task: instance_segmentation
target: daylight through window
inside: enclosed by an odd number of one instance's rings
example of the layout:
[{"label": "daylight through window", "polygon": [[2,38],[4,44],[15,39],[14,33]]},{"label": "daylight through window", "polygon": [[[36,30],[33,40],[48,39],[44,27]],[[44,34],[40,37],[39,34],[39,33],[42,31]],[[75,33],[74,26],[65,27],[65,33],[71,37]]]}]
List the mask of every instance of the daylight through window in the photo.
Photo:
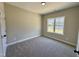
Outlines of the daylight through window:
[{"label": "daylight through window", "polygon": [[49,32],[54,33],[63,34],[64,28],[64,19],[65,17],[64,16],[62,17],[50,18],[48,18],[47,23],[47,32]]}]

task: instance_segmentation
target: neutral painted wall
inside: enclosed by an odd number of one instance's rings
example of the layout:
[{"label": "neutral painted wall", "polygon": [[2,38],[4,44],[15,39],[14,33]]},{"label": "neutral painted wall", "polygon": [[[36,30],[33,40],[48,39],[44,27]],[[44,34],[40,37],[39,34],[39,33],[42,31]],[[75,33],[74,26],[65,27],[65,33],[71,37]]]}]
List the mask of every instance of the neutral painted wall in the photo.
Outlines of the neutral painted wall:
[{"label": "neutral painted wall", "polygon": [[41,16],[35,13],[24,10],[19,8],[5,3],[4,7],[5,5],[6,22],[7,34],[8,39],[7,42],[8,43],[9,43],[13,42],[27,38],[28,38],[40,35],[41,31]]},{"label": "neutral painted wall", "polygon": [[[60,11],[58,11],[53,13],[47,14],[42,16],[42,22],[43,20],[42,25],[43,25],[42,29],[43,27],[42,32],[43,32],[42,35],[47,36],[51,38],[57,38],[58,40],[68,42],[69,44],[76,45],[77,37],[77,32],[78,34],[77,30],[78,32],[78,26],[79,22],[78,24],[79,16],[79,7],[74,7],[72,8],[67,9]],[[65,16],[65,20],[64,31],[64,35],[57,34],[53,33],[48,33],[47,30],[47,18],[59,17],[60,16]]]}]

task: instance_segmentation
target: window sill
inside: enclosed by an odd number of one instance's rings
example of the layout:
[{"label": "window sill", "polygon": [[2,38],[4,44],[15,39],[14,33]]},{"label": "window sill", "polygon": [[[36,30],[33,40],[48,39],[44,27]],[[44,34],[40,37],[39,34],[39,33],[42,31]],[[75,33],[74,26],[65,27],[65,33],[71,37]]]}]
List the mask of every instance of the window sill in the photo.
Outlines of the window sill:
[{"label": "window sill", "polygon": [[53,32],[46,32],[48,33],[60,35],[64,36],[64,33],[62,34],[57,33]]}]

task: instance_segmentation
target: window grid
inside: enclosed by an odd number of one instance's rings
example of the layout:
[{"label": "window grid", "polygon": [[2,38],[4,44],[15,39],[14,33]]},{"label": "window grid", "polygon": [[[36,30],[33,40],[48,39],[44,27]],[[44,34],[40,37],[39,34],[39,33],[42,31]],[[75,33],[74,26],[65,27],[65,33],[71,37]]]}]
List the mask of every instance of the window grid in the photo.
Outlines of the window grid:
[{"label": "window grid", "polygon": [[55,26],[56,20],[54,18],[54,33],[55,31]]}]

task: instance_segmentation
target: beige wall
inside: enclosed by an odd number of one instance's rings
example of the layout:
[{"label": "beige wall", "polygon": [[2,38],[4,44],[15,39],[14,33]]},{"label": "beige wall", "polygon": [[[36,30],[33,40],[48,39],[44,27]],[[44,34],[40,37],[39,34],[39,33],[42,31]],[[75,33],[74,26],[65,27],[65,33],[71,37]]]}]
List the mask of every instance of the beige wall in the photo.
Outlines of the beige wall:
[{"label": "beige wall", "polygon": [[[75,45],[77,40],[77,36],[78,26],[79,22],[78,24],[79,17],[78,13],[79,15],[79,7],[73,7],[75,8],[71,8],[64,10],[60,11],[49,14],[45,15],[42,16],[43,23],[41,24],[43,25],[42,29],[43,27],[42,32],[44,33],[41,33],[45,36],[47,36],[51,38],[57,38],[58,40],[66,42],[70,44]],[[65,16],[65,20],[64,31],[64,35],[57,34],[53,33],[48,33],[47,30],[47,18],[53,17],[51,18],[55,17],[59,17],[60,16]]]},{"label": "beige wall", "polygon": [[7,42],[8,43],[9,43],[13,42],[27,38],[28,38],[40,35],[41,29],[41,19],[40,15],[27,11],[16,7],[8,4],[3,5],[5,6],[6,22],[7,34],[8,39]]}]

